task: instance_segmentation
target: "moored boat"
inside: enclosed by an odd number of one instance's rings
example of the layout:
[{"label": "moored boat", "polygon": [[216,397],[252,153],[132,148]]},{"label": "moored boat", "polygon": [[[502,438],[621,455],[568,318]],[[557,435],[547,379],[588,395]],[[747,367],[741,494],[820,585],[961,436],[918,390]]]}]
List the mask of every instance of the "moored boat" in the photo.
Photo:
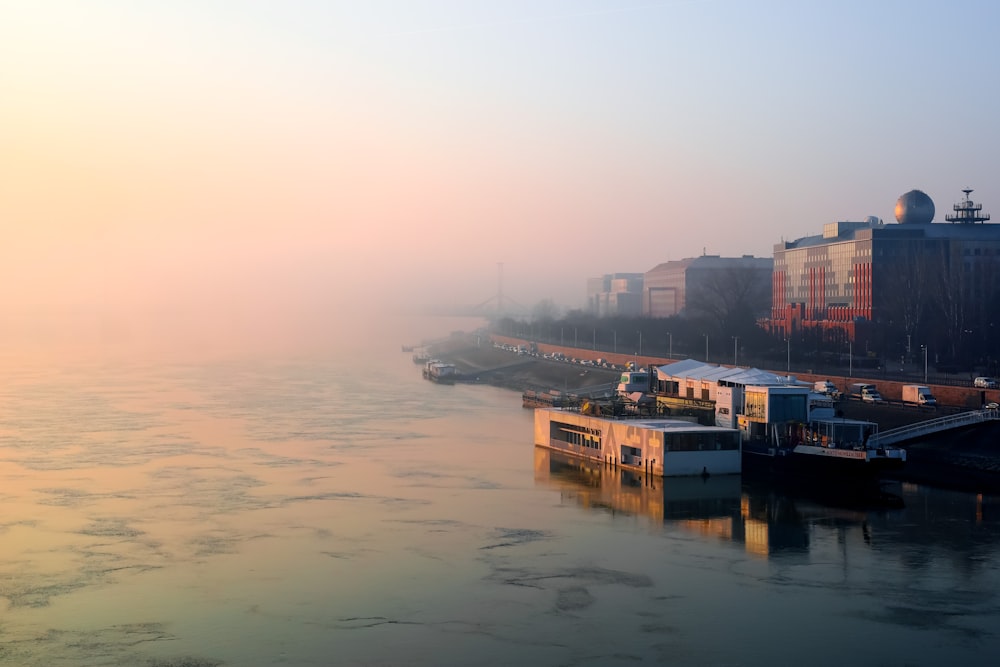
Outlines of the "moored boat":
[{"label": "moored boat", "polygon": [[590,403],[584,403],[579,410],[560,408],[536,408],[534,415],[535,444],[578,457],[662,477],[731,474],[740,472],[740,452],[739,433],[736,429],[700,425],[683,419],[651,418],[604,414]]},{"label": "moored boat", "polygon": [[522,393],[522,406],[525,408],[548,407],[569,407],[578,406],[580,402],[580,398],[574,394],[566,394],[557,390],[552,390],[546,392],[531,390],[527,390]]},{"label": "moored boat", "polygon": [[752,470],[764,467],[772,471],[825,477],[833,481],[865,480],[879,477],[885,473],[902,469],[906,460],[906,449],[873,445],[868,442],[877,431],[877,423],[835,417],[812,420],[807,424],[792,422],[773,424],[768,438],[748,438],[743,444],[743,460],[745,468]]},{"label": "moored boat", "polygon": [[458,369],[454,364],[448,363],[435,359],[431,359],[426,362],[423,372],[423,378],[442,384],[453,384],[458,376]]}]

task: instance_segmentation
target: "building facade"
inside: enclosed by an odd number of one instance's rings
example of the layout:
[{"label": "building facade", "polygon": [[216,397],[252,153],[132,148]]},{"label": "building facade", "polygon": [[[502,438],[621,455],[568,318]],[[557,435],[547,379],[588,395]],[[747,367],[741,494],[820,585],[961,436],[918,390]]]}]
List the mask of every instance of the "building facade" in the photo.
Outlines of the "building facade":
[{"label": "building facade", "polygon": [[643,273],[614,273],[588,279],[587,291],[588,311],[595,315],[602,317],[609,316],[639,316],[642,312]]},{"label": "building facade", "polygon": [[986,224],[990,218],[969,197],[972,191],[967,189],[965,200],[955,205],[945,223],[934,223],[934,203],[921,191],[912,191],[899,198],[896,209],[897,224],[886,224],[873,216],[862,222],[836,222],[825,225],[821,234],[775,245],[771,314],[765,324],[772,332],[787,337],[812,334],[826,341],[844,341],[894,355],[902,344],[907,353],[933,343],[936,356],[957,357],[986,347],[1000,324],[1000,225]]},{"label": "building facade", "polygon": [[645,316],[658,318],[690,313],[691,307],[709,307],[721,301],[745,299],[749,296],[754,303],[752,309],[766,313],[770,307],[769,290],[774,262],[769,258],[758,258],[748,255],[736,258],[726,258],[714,255],[705,255],[698,257],[667,262],[656,266],[644,275],[642,299],[642,312]]}]

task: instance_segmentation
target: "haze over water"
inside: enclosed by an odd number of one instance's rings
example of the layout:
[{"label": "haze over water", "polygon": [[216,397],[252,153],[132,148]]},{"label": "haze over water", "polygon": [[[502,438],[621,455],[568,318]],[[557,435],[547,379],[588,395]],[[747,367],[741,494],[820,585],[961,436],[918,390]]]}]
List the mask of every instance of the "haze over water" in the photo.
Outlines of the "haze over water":
[{"label": "haze over water", "polygon": [[476,324],[468,321],[398,319],[363,328],[367,347],[332,340],[327,355],[260,354],[211,359],[69,357],[6,363],[0,416],[0,663],[15,665],[394,665],[868,664],[879,665],[994,664],[1000,653],[997,554],[1000,543],[1000,505],[996,499],[910,486],[894,487],[907,503],[903,511],[858,511],[742,484],[738,477],[685,480],[646,480],[553,457],[532,445],[532,420],[516,393],[491,387],[428,384],[400,346]]},{"label": "haze over water", "polygon": [[[943,212],[967,186],[994,212],[998,199],[996,114],[997,2],[837,3],[575,0],[386,0],[265,3],[30,0],[3,3],[0,18],[0,285],[0,665],[457,665],[774,664],[994,664],[997,660],[996,500],[906,487],[903,513],[845,512],[740,487],[735,479],[655,486],[546,458],[531,445],[531,417],[514,393],[487,387],[430,385],[399,348],[471,323],[378,317],[380,311],[479,304],[501,293],[528,308],[549,298],[565,309],[582,305],[588,278],[705,254],[769,256],[775,243],[817,233],[828,221],[891,217],[897,196],[915,187],[929,192]],[[960,103],[956,90],[976,91],[975,103]]]}]

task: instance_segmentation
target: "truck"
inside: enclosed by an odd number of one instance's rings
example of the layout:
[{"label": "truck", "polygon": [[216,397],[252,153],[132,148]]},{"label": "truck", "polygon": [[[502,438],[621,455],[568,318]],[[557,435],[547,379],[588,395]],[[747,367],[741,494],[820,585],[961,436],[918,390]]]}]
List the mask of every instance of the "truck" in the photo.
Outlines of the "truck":
[{"label": "truck", "polygon": [[905,404],[933,407],[938,404],[929,387],[923,385],[909,384],[902,386],[902,399]]},{"label": "truck", "polygon": [[882,402],[883,400],[875,385],[867,383],[854,383],[850,385],[850,397],[866,402],[871,402],[875,403]]},{"label": "truck", "polygon": [[830,397],[835,400],[840,399],[840,393],[835,384],[828,380],[824,380],[820,381],[815,381],[813,391]]},{"label": "truck", "polygon": [[638,392],[647,394],[650,390],[650,374],[644,370],[627,370],[621,374],[620,380],[617,386],[617,394],[624,396]]}]

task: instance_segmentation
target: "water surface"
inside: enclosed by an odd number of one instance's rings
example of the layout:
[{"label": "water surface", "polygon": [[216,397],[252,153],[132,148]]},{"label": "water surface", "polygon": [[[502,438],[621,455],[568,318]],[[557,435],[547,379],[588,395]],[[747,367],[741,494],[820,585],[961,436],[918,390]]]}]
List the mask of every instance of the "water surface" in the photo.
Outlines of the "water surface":
[{"label": "water surface", "polygon": [[397,341],[369,354],[316,359],[262,358],[199,363],[99,362],[10,366],[0,405],[0,663],[15,665],[622,665],[646,664],[993,665],[1000,656],[997,552],[1000,539],[998,499],[897,484],[907,507],[892,512],[846,508],[749,484],[737,476],[690,480],[650,480],[553,456],[532,446],[531,415],[513,392],[484,386],[440,386],[426,382]]}]

